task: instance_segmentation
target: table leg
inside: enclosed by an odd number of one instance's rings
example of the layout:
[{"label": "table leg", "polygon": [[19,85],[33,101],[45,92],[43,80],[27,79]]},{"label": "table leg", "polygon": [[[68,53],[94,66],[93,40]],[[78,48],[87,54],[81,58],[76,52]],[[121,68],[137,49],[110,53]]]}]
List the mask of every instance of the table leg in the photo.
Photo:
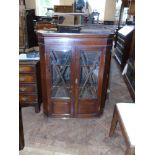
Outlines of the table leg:
[{"label": "table leg", "polygon": [[23,125],[22,114],[21,108],[19,105],[19,150],[22,150],[24,147],[25,146],[24,137]]},{"label": "table leg", "polygon": [[118,120],[118,114],[117,109],[115,104],[115,106],[113,116],[110,130],[109,135],[110,136],[112,136],[114,133]]},{"label": "table leg", "polygon": [[135,147],[129,146],[126,151],[125,154],[126,155],[135,155]]}]

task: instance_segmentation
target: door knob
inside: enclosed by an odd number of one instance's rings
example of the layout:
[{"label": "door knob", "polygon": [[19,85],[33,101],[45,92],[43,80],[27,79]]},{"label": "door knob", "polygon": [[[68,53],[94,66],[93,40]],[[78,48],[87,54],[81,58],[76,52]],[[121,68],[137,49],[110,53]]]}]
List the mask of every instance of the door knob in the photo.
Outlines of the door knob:
[{"label": "door knob", "polygon": [[76,77],[75,82],[76,86],[78,83],[78,79]]},{"label": "door knob", "polygon": [[21,91],[25,91],[27,89],[25,87],[21,87],[20,89]]}]

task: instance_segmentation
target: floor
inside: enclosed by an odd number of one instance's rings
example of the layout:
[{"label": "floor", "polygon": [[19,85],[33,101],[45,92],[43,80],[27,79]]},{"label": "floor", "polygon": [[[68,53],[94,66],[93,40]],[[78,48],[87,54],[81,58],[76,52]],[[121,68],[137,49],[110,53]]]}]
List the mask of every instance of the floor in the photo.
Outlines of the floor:
[{"label": "floor", "polygon": [[112,58],[111,65],[110,88],[110,92],[105,104],[104,114],[100,118],[90,119],[56,119],[48,118],[44,115],[42,111],[38,114],[36,114],[33,107],[22,108],[23,117],[23,121],[25,138],[25,146],[24,150],[20,151],[19,155],[123,155],[125,151],[126,147],[125,143],[118,125],[114,135],[110,138],[108,135],[111,123],[114,106],[115,103],[120,102],[132,102],[130,95],[122,77],[118,66],[114,58]]}]

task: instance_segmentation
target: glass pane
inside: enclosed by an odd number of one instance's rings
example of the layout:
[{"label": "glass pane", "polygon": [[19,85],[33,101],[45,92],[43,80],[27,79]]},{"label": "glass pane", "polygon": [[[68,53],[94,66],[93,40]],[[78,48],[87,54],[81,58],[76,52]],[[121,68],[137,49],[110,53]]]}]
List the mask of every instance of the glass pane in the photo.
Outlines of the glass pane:
[{"label": "glass pane", "polygon": [[69,50],[56,51],[52,50],[51,52],[50,50],[50,61],[51,65],[52,83],[52,92],[51,96],[54,97],[70,97],[70,73],[71,55],[71,51]]},{"label": "glass pane", "polygon": [[101,51],[90,51],[92,52],[81,51],[80,54],[80,82],[79,97],[82,99],[95,99],[97,98],[98,88],[98,84],[99,66]]}]

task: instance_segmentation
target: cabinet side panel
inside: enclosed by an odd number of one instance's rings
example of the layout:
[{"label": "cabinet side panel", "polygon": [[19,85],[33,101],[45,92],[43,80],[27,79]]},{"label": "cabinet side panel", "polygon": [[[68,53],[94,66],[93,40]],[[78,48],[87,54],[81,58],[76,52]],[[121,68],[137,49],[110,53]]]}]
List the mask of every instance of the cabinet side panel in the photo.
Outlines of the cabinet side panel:
[{"label": "cabinet side panel", "polygon": [[45,76],[47,76],[45,70],[46,70],[45,59],[45,49],[43,48],[45,48],[43,44],[41,44],[39,45],[40,51],[40,62],[41,76],[41,83],[42,87],[41,85],[42,91],[42,95],[43,105],[43,109],[45,113],[48,113],[48,105],[47,92],[47,88],[46,81],[47,77]]},{"label": "cabinet side panel", "polygon": [[105,62],[105,67],[103,79],[102,90],[101,105],[102,108],[100,109],[102,113],[105,105],[105,101],[107,96],[107,91],[109,84],[109,78],[110,74],[109,76],[110,71],[111,57],[111,49],[109,46],[107,49],[106,47]]}]

